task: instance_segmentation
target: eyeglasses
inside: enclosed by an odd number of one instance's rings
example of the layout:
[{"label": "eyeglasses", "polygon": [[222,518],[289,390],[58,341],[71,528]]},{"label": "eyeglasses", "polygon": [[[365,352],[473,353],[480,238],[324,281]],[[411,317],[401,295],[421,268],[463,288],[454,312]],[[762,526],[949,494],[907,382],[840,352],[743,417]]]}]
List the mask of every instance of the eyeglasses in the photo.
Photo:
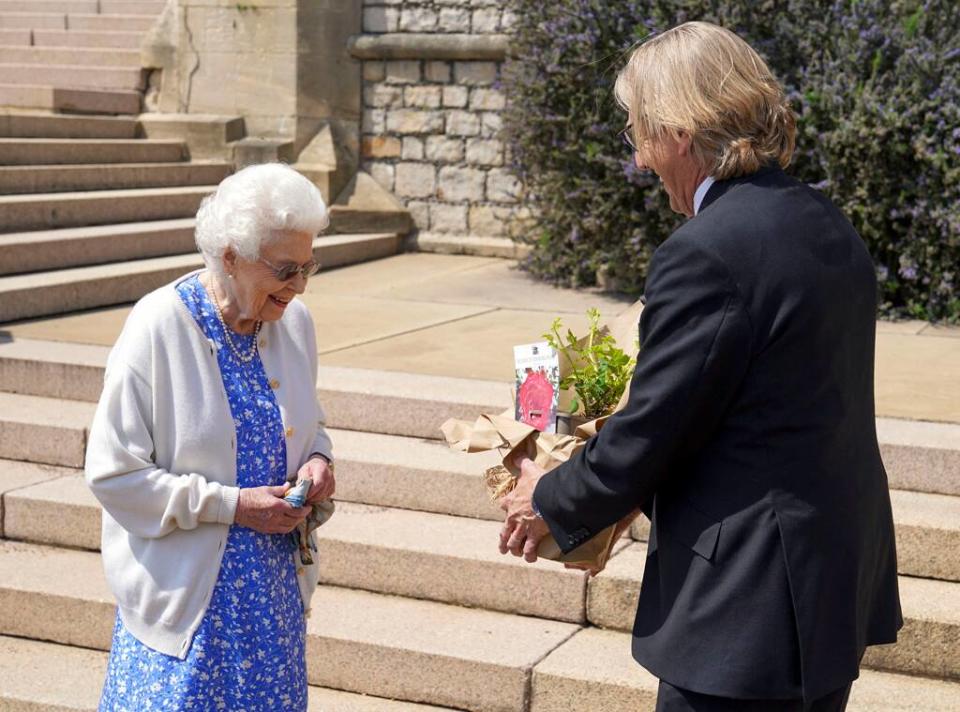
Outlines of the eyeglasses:
[{"label": "eyeglasses", "polygon": [[277,266],[262,258],[258,260],[274,270],[276,279],[282,282],[290,281],[299,272],[305,281],[317,273],[320,269],[320,264],[312,260],[302,264],[291,263],[281,266]]},{"label": "eyeglasses", "polygon": [[622,130],[618,134],[626,146],[634,153],[638,152],[638,149],[633,140],[632,134],[633,124],[629,124]]}]

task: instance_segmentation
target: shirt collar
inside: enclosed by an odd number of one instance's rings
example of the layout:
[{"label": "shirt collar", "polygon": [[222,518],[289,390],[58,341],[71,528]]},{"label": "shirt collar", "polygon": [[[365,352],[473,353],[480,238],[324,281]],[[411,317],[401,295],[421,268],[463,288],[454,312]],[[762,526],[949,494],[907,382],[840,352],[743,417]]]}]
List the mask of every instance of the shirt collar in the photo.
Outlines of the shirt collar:
[{"label": "shirt collar", "polygon": [[696,189],[693,202],[694,204],[694,215],[698,214],[701,205],[710,187],[714,184],[715,180],[712,176],[707,176],[699,185]]}]

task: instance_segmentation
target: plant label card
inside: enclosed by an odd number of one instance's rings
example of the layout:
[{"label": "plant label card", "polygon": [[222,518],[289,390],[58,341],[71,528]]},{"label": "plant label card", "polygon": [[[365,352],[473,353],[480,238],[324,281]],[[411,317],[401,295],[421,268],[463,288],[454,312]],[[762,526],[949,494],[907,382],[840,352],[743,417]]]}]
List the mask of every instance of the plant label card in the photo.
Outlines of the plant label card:
[{"label": "plant label card", "polygon": [[515,419],[531,426],[542,432],[555,433],[559,398],[559,388],[560,374],[558,353],[546,341],[533,344],[514,346],[516,382]]}]

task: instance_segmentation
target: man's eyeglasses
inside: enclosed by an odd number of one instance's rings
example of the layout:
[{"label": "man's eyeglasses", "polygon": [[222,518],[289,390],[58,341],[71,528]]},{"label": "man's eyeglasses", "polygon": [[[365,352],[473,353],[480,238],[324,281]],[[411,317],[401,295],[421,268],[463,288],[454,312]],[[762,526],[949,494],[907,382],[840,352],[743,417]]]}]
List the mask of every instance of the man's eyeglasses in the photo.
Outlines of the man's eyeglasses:
[{"label": "man's eyeglasses", "polygon": [[299,272],[305,281],[317,273],[320,269],[320,264],[311,260],[303,264],[290,263],[282,266],[275,265],[266,260],[261,258],[259,261],[273,269],[277,280],[283,282],[290,281]]},{"label": "man's eyeglasses", "polygon": [[620,131],[619,135],[624,143],[631,151],[635,153],[639,150],[635,144],[632,135],[632,124],[628,124],[625,128]]}]

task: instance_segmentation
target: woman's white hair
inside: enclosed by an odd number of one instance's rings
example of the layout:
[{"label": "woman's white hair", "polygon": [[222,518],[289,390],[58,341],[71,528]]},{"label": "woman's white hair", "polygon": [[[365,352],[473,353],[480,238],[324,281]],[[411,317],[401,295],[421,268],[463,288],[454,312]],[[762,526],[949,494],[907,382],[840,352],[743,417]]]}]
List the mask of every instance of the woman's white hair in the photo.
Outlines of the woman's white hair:
[{"label": "woman's white hair", "polygon": [[285,233],[293,231],[317,234],[329,225],[328,211],[319,191],[313,183],[289,166],[277,162],[249,166],[225,178],[214,193],[204,198],[197,212],[195,231],[196,244],[208,267],[216,274],[223,274],[223,255],[229,248],[245,260],[254,261],[259,258],[261,247]]}]

